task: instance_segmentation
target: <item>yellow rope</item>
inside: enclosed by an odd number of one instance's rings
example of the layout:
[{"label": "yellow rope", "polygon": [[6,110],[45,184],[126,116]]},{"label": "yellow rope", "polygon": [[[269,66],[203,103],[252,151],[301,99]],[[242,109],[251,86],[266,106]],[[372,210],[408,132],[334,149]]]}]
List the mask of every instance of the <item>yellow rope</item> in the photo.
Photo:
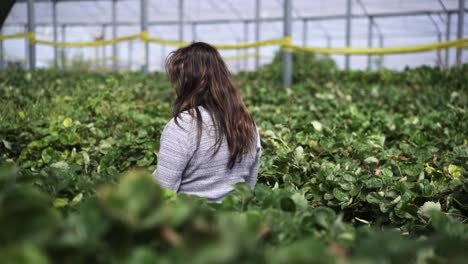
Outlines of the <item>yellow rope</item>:
[{"label": "yellow rope", "polygon": [[[419,45],[397,47],[375,48],[354,48],[350,47],[336,48],[306,47],[292,44],[292,39],[289,37],[278,38],[256,42],[233,44],[212,44],[219,49],[242,49],[277,45],[291,51],[297,51],[327,54],[372,55],[410,53],[423,52],[451,48],[464,48],[468,47],[468,39],[450,41]],[[0,35],[0,40],[17,39],[23,38],[28,39],[33,43],[61,47],[91,47],[107,45],[133,40],[139,39],[145,42],[178,47],[182,47],[190,44],[190,42],[184,42],[150,37],[148,32],[144,32],[112,39],[81,42],[57,42],[46,40],[36,39],[35,33],[25,33],[6,35]]]},{"label": "yellow rope", "polygon": [[372,55],[395,54],[410,53],[424,52],[429,51],[450,48],[462,48],[468,46],[468,39],[463,39],[461,40],[457,40],[437,43],[418,45],[398,47],[378,48],[353,48],[349,47],[345,48],[329,48],[307,47],[292,45],[285,45],[285,48],[295,51],[311,52],[315,53],[328,54],[340,54],[359,55],[363,55],[367,54]]},{"label": "yellow rope", "polygon": [[45,40],[36,39],[32,39],[35,43],[40,44],[61,47],[92,47],[108,45],[126,41],[128,41],[141,38],[142,33],[138,33],[140,34],[136,34],[117,38],[113,39],[104,40],[100,40],[85,42],[57,42]]}]

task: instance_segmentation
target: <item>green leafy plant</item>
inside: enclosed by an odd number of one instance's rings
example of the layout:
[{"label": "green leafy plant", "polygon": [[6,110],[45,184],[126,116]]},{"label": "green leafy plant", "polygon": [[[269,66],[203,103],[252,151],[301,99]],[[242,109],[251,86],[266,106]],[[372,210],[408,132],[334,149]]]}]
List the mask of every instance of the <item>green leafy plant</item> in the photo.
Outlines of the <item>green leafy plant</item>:
[{"label": "green leafy plant", "polygon": [[149,175],[156,166],[161,131],[170,117],[170,103],[175,95],[165,76],[158,74],[144,76],[139,73],[84,73],[43,70],[32,72],[16,69],[0,72],[0,225],[0,258],[9,263],[115,263],[192,262],[319,263],[374,263],[379,262],[460,263],[466,258],[468,203],[468,142],[464,131],[468,131],[468,101],[467,66],[443,71],[426,67],[395,72],[387,70],[376,72],[341,72],[326,61],[325,72],[314,71],[306,65],[315,59],[295,55],[298,69],[294,85],[288,91],[281,88],[277,66],[267,66],[254,73],[243,73],[236,76],[246,103],[260,129],[263,152],[257,188],[253,194],[245,183],[236,186],[236,191],[220,204],[209,204],[203,199],[160,190]]}]

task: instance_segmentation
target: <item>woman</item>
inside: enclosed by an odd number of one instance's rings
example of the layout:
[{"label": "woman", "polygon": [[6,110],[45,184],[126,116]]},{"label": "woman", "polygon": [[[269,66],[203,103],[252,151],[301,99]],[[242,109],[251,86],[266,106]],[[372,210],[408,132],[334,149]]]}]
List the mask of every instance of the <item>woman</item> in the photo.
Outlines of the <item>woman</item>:
[{"label": "woman", "polygon": [[162,187],[171,189],[179,193],[185,193],[205,197],[212,202],[220,202],[224,197],[232,192],[234,183],[247,182],[253,190],[257,180],[257,173],[261,154],[259,134],[253,119],[249,113],[240,95],[239,88],[235,83],[226,65],[215,48],[205,43],[198,42],[177,50],[170,55],[166,62],[166,71],[171,82],[175,87],[177,97],[173,105],[173,117],[165,127],[161,136],[157,168],[153,174]]}]

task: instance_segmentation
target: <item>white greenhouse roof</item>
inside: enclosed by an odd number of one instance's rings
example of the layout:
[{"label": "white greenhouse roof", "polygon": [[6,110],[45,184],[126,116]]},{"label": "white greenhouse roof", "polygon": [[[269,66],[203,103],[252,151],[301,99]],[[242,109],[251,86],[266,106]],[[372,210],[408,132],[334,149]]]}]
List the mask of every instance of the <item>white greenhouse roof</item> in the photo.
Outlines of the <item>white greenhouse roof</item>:
[{"label": "white greenhouse roof", "polygon": [[[446,40],[448,28],[450,30],[449,39],[456,39],[458,0],[352,0],[352,12],[351,47],[367,47],[368,26],[369,20],[367,16],[372,15],[377,26],[373,36],[374,47],[379,46],[379,40],[384,47],[414,45],[438,42],[440,36],[442,41]],[[196,24],[196,40],[214,43],[237,43],[254,41],[255,0],[185,0],[183,9],[184,31],[184,41],[194,40],[192,23]],[[345,26],[346,0],[292,0],[293,8],[293,40],[295,44],[303,45],[303,19],[308,19],[306,46],[325,47],[345,47]],[[82,1],[64,0],[57,2],[58,25],[66,25],[66,41],[91,41],[104,31],[104,38],[112,38],[111,20],[111,0]],[[154,37],[174,40],[178,40],[178,0],[148,0],[149,34]],[[283,28],[281,19],[283,14],[283,0],[261,0],[260,17],[265,21],[261,23],[260,36],[261,40],[281,37]],[[140,29],[140,0],[117,0],[117,36],[123,36],[138,33]],[[437,60],[437,51],[412,54],[385,55],[383,65],[388,68],[401,69],[406,66],[435,65]],[[52,1],[35,0],[36,33],[38,38],[53,40],[52,22]],[[27,21],[27,4],[24,0],[16,2],[6,20],[2,29],[2,34],[10,34],[24,32]],[[130,56],[128,43],[118,43],[118,56],[121,62],[133,59],[133,68],[137,69],[143,61],[142,42],[133,41],[132,53]],[[150,70],[161,70],[163,58],[175,47],[164,47],[158,44],[150,44]],[[25,40],[8,40],[3,43],[5,54],[17,57],[25,57]],[[53,57],[53,47],[38,45],[37,49],[38,65],[49,63]],[[66,48],[65,52],[71,56],[78,55],[92,59],[96,52],[96,48]],[[366,69],[367,56],[351,56],[351,67],[357,69]],[[260,49],[262,63],[268,63],[278,47],[266,47]],[[229,64],[235,69],[245,69],[245,62],[232,60]],[[221,53],[227,57],[242,54],[247,51],[228,50]],[[343,67],[344,55],[332,55],[338,64]],[[468,19],[464,18],[464,37],[468,35]],[[452,48],[449,55],[450,63],[455,62],[455,52]],[[246,40],[243,20],[248,22],[248,35]],[[451,12],[451,25],[447,27],[447,12]],[[103,52],[110,56],[112,46],[108,46]],[[250,69],[254,68],[253,57],[246,66]],[[463,62],[468,62],[468,51],[464,51]],[[59,29],[59,41],[63,40]],[[246,52],[255,52],[252,48]]]}]

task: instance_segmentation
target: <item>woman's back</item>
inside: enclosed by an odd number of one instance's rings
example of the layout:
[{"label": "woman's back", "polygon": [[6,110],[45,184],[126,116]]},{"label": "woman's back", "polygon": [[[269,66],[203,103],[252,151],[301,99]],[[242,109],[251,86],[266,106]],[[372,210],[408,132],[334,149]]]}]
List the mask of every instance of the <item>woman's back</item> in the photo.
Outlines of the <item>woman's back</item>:
[{"label": "woman's back", "polygon": [[162,187],[169,188],[177,192],[186,193],[208,198],[209,201],[218,202],[224,197],[232,192],[234,184],[240,182],[248,182],[253,190],[257,179],[257,174],[261,152],[259,135],[257,130],[256,146],[253,152],[245,154],[240,162],[236,162],[231,169],[228,165],[230,154],[226,138],[221,143],[217,152],[215,127],[208,111],[204,107],[199,107],[203,122],[200,141],[197,145],[197,121],[186,111],[181,113],[177,125],[173,118],[166,126],[161,137],[160,150],[158,156],[158,167],[154,174],[156,178]]},{"label": "woman's back", "polygon": [[248,182],[253,189],[256,183],[258,166],[260,155],[260,143],[257,129],[253,119],[242,99],[239,88],[218,51],[207,43],[196,42],[172,52],[166,61],[166,69],[168,77],[174,87],[177,95],[173,105],[172,119],[166,126],[161,136],[160,150],[158,156],[158,163],[155,175],[161,186],[180,192],[206,197],[211,201],[219,202],[234,189],[233,184],[240,182]]}]

